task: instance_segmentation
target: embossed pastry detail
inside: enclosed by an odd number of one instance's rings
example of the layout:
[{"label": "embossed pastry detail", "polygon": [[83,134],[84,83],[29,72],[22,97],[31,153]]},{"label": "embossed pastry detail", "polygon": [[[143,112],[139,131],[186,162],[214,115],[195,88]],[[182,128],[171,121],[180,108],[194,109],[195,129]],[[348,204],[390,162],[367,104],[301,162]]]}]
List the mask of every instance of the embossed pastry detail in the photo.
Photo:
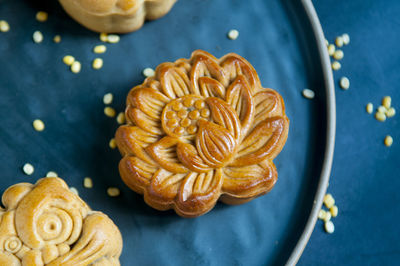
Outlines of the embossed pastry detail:
[{"label": "embossed pastry detail", "polygon": [[169,12],[176,0],[59,0],[59,1],[67,13],[78,22],[84,26],[94,31],[108,33],[124,33],[137,30],[142,27],[145,20],[152,20],[160,18]]},{"label": "embossed pastry detail", "polygon": [[71,192],[65,182],[58,178],[41,178],[35,185],[28,183],[19,183],[7,189],[2,196],[2,202],[5,209],[0,208],[0,265],[12,266],[17,265],[29,265],[33,266],[50,265],[64,266],[71,265],[77,266],[92,265],[106,265],[115,266],[120,265],[119,258],[122,248],[122,237],[117,227],[105,214],[91,210],[78,196]]},{"label": "embossed pastry detail", "polygon": [[287,139],[289,124],[282,97],[275,90],[263,88],[253,67],[243,58],[235,54],[228,54],[219,59],[204,51],[198,50],[193,52],[190,59],[180,59],[173,63],[163,63],[157,67],[155,76],[147,78],[144,83],[133,88],[128,94],[126,113],[127,124],[120,127],[116,133],[116,141],[123,158],[120,162],[119,168],[122,179],[133,190],[144,195],[145,202],[158,210],[166,210],[172,208],[182,217],[193,217],[201,215],[212,209],[218,199],[229,204],[238,204],[246,202],[269,191],[276,182],[277,172],[272,160],[279,154]]}]

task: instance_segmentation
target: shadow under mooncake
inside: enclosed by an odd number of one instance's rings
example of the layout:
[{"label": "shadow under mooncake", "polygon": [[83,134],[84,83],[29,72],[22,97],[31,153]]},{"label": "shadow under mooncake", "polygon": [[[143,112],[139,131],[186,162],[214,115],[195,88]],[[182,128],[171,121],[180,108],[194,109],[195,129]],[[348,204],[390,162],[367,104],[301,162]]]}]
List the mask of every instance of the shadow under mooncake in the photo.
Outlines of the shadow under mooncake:
[{"label": "shadow under mooncake", "polygon": [[266,193],[273,187],[277,179],[277,170],[272,160],[280,153],[287,139],[289,124],[282,97],[275,90],[263,88],[255,70],[244,58],[232,53],[218,59],[204,51],[198,50],[193,52],[190,59],[180,59],[173,63],[168,62],[159,65],[155,72],[155,76],[147,78],[142,84],[133,88],[127,96],[126,125],[121,126],[116,133],[116,142],[123,157],[120,163],[119,168],[122,179],[131,189],[143,195],[146,203],[159,210],[173,209],[182,217],[195,217],[210,211],[219,199],[228,204],[241,204]]}]

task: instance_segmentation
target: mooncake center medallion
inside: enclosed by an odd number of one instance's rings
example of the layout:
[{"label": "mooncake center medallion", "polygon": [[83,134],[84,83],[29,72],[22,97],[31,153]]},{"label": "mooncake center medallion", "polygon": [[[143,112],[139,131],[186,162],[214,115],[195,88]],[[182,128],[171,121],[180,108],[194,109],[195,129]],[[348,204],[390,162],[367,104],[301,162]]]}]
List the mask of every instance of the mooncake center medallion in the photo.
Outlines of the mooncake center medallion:
[{"label": "mooncake center medallion", "polygon": [[210,110],[208,106],[203,97],[198,96],[194,95],[187,95],[182,97],[175,99],[168,103],[164,108],[162,114],[162,125],[164,132],[170,136],[179,138],[180,137],[185,137],[191,139],[193,139],[195,135],[198,130],[198,124],[199,120],[210,120]]}]

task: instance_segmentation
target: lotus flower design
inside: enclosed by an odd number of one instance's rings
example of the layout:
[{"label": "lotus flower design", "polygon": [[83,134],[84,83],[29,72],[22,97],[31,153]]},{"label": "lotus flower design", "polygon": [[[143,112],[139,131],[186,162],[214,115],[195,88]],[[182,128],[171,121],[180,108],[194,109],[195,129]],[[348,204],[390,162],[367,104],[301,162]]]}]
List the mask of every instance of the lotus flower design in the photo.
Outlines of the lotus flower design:
[{"label": "lotus flower design", "polygon": [[277,180],[277,171],[272,161],[282,149],[287,139],[289,121],[285,114],[284,101],[275,90],[262,88],[256,71],[246,60],[235,54],[228,54],[219,59],[204,51],[196,50],[189,59],[180,59],[173,63],[163,63],[157,67],[155,76],[147,78],[144,83],[133,88],[128,95],[126,112],[127,124],[120,127],[116,133],[116,142],[123,157],[119,166],[121,177],[128,186],[135,191],[144,195],[145,201],[151,206],[160,210],[174,209],[180,215],[186,217],[196,217],[212,209],[219,197],[224,203],[235,204],[243,203],[269,191]]},{"label": "lotus flower design", "polygon": [[118,229],[112,221],[103,213],[92,211],[78,196],[71,192],[65,182],[58,178],[43,178],[35,185],[27,183],[21,183],[8,188],[1,198],[5,209],[0,208],[0,265],[14,266],[19,265],[30,265],[34,266],[45,265],[73,265],[77,266],[92,265],[105,265],[116,266],[120,265],[119,258],[122,248],[122,238]]}]

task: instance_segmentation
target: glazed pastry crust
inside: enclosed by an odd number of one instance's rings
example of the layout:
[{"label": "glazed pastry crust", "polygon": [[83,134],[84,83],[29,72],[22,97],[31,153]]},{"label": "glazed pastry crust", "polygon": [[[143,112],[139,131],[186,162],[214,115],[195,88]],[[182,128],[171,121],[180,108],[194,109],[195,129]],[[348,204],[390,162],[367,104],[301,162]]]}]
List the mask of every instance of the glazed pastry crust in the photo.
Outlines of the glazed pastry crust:
[{"label": "glazed pastry crust", "polygon": [[193,52],[190,59],[180,59],[173,63],[164,63],[158,66],[153,77],[147,78],[144,83],[133,88],[127,96],[126,118],[128,123],[117,130],[115,138],[120,151],[123,156],[119,168],[122,179],[132,190],[144,195],[144,199],[147,204],[159,210],[173,209],[182,217],[195,217],[210,211],[219,199],[227,204],[242,204],[268,192],[274,185],[277,179],[277,171],[272,160],[280,153],[287,139],[289,124],[282,97],[274,90],[262,87],[256,72],[249,62],[236,54],[228,54],[219,59],[204,51],[198,50]]},{"label": "glazed pastry crust", "polygon": [[78,22],[89,29],[94,31],[108,33],[125,33],[137,30],[142,27],[145,20],[152,20],[160,18],[169,12],[176,0],[59,0],[59,1],[67,13]]},{"label": "glazed pastry crust", "polygon": [[96,265],[120,266],[119,257],[122,250],[122,237],[117,227],[105,214],[91,210],[87,204],[76,195],[70,191],[66,183],[59,178],[42,178],[35,185],[28,183],[22,183],[12,186],[5,191],[2,197],[2,202],[5,208],[0,210],[0,265],[30,265],[34,266],[49,265],[75,266]]}]

